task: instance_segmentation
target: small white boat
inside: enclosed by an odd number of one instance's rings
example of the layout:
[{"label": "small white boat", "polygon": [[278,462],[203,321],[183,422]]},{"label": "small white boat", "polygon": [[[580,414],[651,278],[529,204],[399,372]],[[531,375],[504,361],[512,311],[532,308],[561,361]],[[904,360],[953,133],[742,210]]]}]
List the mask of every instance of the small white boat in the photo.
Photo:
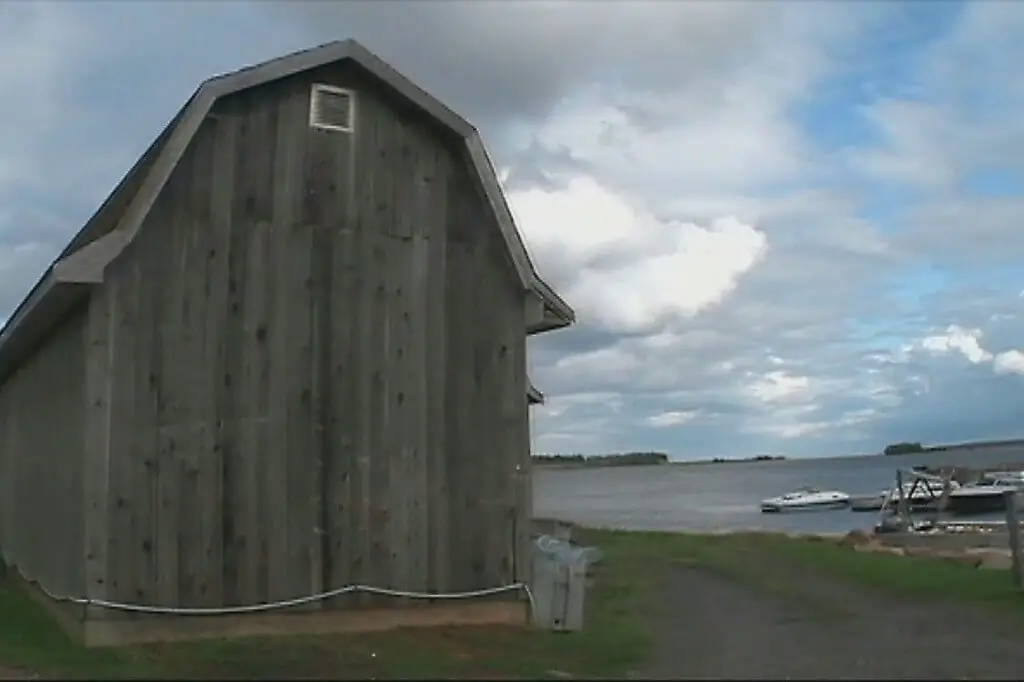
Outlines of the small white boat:
[{"label": "small white boat", "polygon": [[839,491],[823,490],[812,487],[806,487],[778,497],[766,499],[761,502],[761,512],[799,511],[804,510],[835,509],[844,508],[850,504],[850,495]]}]

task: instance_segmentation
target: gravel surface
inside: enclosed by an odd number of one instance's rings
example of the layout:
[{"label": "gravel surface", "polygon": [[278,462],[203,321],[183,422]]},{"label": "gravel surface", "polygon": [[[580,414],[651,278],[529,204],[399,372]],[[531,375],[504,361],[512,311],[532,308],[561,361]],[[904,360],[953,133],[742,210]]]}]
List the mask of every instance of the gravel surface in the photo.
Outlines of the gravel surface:
[{"label": "gravel surface", "polygon": [[989,608],[884,595],[844,581],[771,560],[764,562],[764,574],[755,582],[734,580],[706,569],[681,565],[670,568],[652,605],[651,616],[658,643],[655,659],[636,677],[670,679],[1022,679],[1024,675],[1024,622]]}]

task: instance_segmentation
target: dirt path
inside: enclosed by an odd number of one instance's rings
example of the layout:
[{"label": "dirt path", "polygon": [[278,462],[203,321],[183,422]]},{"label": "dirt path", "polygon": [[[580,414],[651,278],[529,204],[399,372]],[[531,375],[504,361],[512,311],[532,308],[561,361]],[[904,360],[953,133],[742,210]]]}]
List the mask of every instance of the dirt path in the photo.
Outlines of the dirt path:
[{"label": "dirt path", "polygon": [[776,562],[756,581],[730,579],[707,569],[679,565],[670,569],[652,604],[652,624],[658,641],[655,659],[637,678],[681,679],[1020,679],[1024,666],[1024,627],[989,609],[893,597]]}]

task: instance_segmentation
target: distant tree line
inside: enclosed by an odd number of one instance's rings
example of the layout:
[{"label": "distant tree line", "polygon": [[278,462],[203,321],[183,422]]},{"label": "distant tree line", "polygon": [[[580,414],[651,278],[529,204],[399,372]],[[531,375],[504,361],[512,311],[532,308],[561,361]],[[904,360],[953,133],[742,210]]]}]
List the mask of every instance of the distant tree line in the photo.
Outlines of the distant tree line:
[{"label": "distant tree line", "polygon": [[712,463],[741,462],[747,462],[754,461],[758,462],[767,461],[782,461],[786,459],[784,456],[778,455],[759,455],[748,458],[735,459],[716,457],[711,460]]},{"label": "distant tree line", "polygon": [[886,446],[883,451],[883,455],[899,455],[916,453],[920,453],[928,451],[920,442],[900,442],[892,444]]},{"label": "distant tree line", "polygon": [[594,466],[630,466],[668,464],[669,460],[667,453],[655,452],[627,452],[621,453],[590,455],[576,454],[555,454],[533,455],[533,461],[539,465]]}]

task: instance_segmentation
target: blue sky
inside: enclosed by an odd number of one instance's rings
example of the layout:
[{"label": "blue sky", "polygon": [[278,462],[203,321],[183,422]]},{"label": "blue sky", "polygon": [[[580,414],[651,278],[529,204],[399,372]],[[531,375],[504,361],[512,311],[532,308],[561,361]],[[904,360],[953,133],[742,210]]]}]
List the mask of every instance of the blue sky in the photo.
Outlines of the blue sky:
[{"label": "blue sky", "polygon": [[1024,203],[1024,87],[1016,69],[1024,60],[1024,4],[1011,2],[604,2],[530,3],[468,2],[238,2],[0,4],[0,100],[20,105],[0,108],[0,151],[0,318],[10,312],[50,261],[203,78],[329,40],[354,36],[476,124],[508,180],[506,191],[539,269],[578,310],[580,325],[530,342],[532,376],[550,401],[535,413],[535,448],[549,452],[658,448],[680,458],[778,453],[801,456],[877,451],[893,440],[939,441],[1024,435],[1023,232],[1018,226]]}]

